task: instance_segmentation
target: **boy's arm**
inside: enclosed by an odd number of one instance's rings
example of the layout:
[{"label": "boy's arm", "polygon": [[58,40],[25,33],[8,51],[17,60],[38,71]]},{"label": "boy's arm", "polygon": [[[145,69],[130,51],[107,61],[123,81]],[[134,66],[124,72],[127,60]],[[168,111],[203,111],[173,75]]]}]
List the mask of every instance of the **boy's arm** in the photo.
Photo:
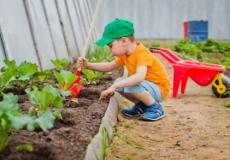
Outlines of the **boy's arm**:
[{"label": "boy's arm", "polygon": [[113,84],[114,85],[112,85],[106,90],[101,93],[99,100],[100,100],[107,97],[112,95],[115,91],[117,88],[121,88],[125,87],[134,86],[142,82],[145,78],[147,70],[147,66],[139,66],[138,68],[137,66],[136,74],[133,75],[123,80]]},{"label": "boy's arm", "polygon": [[121,66],[117,65],[113,60],[113,62],[107,63],[90,63],[89,61],[86,67],[88,69],[89,69],[102,72],[108,72],[116,69],[120,67]]},{"label": "boy's arm", "polygon": [[137,66],[136,72],[137,73],[121,81],[114,84],[112,85],[116,88],[120,88],[134,86],[140,83],[145,79],[147,70],[147,66],[139,66],[138,68]]}]

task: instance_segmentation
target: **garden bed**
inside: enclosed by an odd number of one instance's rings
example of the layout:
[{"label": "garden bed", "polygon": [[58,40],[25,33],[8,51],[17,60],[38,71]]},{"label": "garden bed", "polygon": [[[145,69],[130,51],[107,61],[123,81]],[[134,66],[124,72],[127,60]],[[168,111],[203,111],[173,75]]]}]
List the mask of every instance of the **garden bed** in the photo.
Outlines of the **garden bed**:
[{"label": "garden bed", "polygon": [[[0,159],[9,160],[17,159],[30,160],[71,160],[75,159],[78,160],[84,159],[87,147],[90,142],[90,136],[94,137],[99,131],[100,124],[103,117],[107,109],[109,102],[109,98],[101,101],[98,100],[101,92],[110,86],[117,77],[122,76],[123,72],[122,67],[118,70],[113,71],[111,75],[103,77],[101,80],[97,81],[97,85],[88,85],[83,87],[81,91],[77,97],[79,103],[75,103],[70,101],[64,101],[64,106],[61,113],[63,118],[63,120],[56,119],[53,128],[47,131],[42,131],[41,129],[37,129],[32,132],[25,130],[20,130],[12,139],[9,144],[0,154]],[[29,100],[23,88],[18,88],[13,90],[7,90],[18,96],[18,102],[21,107],[23,112],[28,112],[28,110],[32,105]],[[34,151],[30,153],[24,150],[22,151],[17,151],[15,147],[21,144],[30,144],[34,147]],[[77,68],[69,66],[69,70],[74,72]]]}]

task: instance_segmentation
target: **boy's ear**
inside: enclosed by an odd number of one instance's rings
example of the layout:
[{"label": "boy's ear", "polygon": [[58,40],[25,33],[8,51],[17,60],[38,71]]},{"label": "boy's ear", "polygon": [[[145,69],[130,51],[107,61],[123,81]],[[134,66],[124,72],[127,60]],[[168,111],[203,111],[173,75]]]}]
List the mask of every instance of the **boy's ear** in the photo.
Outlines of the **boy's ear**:
[{"label": "boy's ear", "polygon": [[127,44],[128,40],[128,38],[126,37],[122,37],[122,39],[121,39],[124,44]]}]

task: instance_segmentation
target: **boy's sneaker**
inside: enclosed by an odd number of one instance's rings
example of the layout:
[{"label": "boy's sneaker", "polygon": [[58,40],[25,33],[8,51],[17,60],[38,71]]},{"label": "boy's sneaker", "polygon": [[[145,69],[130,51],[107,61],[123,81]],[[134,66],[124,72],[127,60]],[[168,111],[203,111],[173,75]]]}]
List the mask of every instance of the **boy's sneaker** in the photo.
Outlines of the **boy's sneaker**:
[{"label": "boy's sneaker", "polygon": [[135,116],[135,117],[139,116],[144,113],[145,113],[146,107],[146,105],[144,104],[145,103],[140,102],[136,103],[132,108],[126,108],[122,109],[122,113],[127,116]]},{"label": "boy's sneaker", "polygon": [[144,120],[149,120],[154,121],[159,119],[163,117],[164,117],[164,111],[161,105],[157,102],[154,103],[154,104],[148,107],[146,107],[145,113],[141,115],[141,119]]}]

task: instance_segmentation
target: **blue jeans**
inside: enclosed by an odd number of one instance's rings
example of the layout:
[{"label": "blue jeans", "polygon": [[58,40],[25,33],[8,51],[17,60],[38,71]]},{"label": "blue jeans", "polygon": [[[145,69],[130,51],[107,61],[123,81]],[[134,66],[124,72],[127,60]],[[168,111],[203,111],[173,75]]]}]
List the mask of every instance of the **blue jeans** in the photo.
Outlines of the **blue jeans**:
[{"label": "blue jeans", "polygon": [[[157,102],[162,102],[163,100],[163,99],[160,88],[155,84],[151,82],[145,80],[139,84],[138,85],[129,87],[121,88],[116,89],[116,91],[126,93],[140,93],[146,91],[148,91]],[[126,78],[118,78],[113,82],[116,83],[125,79]]]}]

